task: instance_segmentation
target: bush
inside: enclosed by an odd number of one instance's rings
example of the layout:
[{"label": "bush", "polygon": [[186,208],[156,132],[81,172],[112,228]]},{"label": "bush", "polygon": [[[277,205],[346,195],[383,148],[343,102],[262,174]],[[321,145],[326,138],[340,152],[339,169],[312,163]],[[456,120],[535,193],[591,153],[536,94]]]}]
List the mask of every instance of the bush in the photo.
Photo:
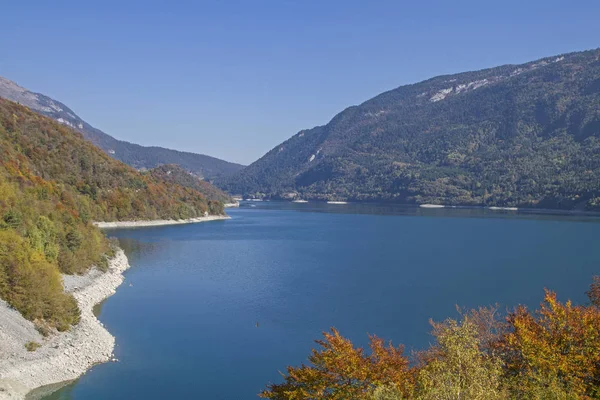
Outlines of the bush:
[{"label": "bush", "polygon": [[34,341],[30,341],[25,344],[25,348],[29,351],[31,352],[36,351],[42,345]]},{"label": "bush", "polygon": [[3,215],[2,219],[6,227],[15,229],[20,225],[22,221],[22,217],[21,213],[15,210],[11,209],[7,211]]}]

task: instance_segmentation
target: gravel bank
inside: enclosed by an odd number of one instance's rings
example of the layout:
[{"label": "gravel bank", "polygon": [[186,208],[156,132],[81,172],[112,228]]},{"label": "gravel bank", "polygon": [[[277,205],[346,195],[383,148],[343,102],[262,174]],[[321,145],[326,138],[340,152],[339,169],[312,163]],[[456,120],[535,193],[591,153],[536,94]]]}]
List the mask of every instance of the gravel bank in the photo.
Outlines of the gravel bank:
[{"label": "gravel bank", "polygon": [[207,216],[205,217],[201,217],[182,220],[159,220],[137,221],[126,221],[104,222],[94,222],[94,225],[100,228],[122,228],[145,227],[169,225],[173,225],[205,222],[219,220],[225,220],[231,218],[228,216]]},{"label": "gravel bank", "polygon": [[[12,309],[4,302],[0,300],[0,399],[24,399],[28,392],[38,387],[75,379],[95,364],[106,362],[112,358],[115,340],[93,313],[93,306],[113,294],[115,290],[124,280],[122,273],[129,267],[127,257],[121,249],[110,262],[109,269],[106,273],[93,269],[83,276],[64,276],[65,291],[72,292],[78,303],[81,313],[80,323],[67,332],[61,333],[45,338],[38,333],[31,322],[26,320],[16,311]],[[33,352],[27,351],[24,346],[29,341],[39,342],[42,346]]]}]

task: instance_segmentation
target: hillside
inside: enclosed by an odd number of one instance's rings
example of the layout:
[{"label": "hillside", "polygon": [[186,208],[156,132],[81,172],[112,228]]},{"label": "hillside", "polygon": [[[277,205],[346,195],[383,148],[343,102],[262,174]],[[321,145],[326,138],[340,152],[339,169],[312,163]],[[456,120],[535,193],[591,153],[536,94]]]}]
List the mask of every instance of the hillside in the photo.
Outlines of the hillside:
[{"label": "hillside", "polygon": [[179,166],[174,164],[163,165],[150,170],[149,173],[155,178],[168,184],[177,184],[181,186],[193,189],[199,192],[207,198],[207,199],[224,203],[232,203],[233,201],[229,195],[211,184],[188,172]]},{"label": "hillside", "polygon": [[111,158],[73,130],[15,103],[0,98],[0,296],[29,319],[43,326],[56,327],[63,330],[78,320],[78,310],[73,298],[63,292],[60,273],[80,273],[86,271],[92,264],[104,269],[112,250],[106,238],[90,221],[101,221],[152,219],[175,219],[202,216],[206,212],[213,214],[223,214],[223,204],[208,200],[197,191],[174,184],[168,185],[148,174],[142,174],[131,167]]},{"label": "hillside", "polygon": [[521,65],[509,65],[473,72],[442,76],[386,92],[358,106],[350,107],[337,115],[326,125],[301,131],[234,176],[218,180],[217,184],[231,193],[278,198],[296,196],[315,199],[335,199],[469,205],[536,207],[570,209],[600,209],[600,50],[594,50],[551,57]]},{"label": "hillside", "polygon": [[82,133],[84,137],[102,149],[108,154],[114,158],[138,169],[150,169],[165,164],[177,164],[199,176],[208,179],[229,175],[241,170],[244,166],[205,155],[179,151],[154,146],[148,147],[118,140],[85,122],[67,106],[42,94],[31,92],[26,89],[7,79],[0,77],[0,97],[25,105],[34,111],[49,117]]}]

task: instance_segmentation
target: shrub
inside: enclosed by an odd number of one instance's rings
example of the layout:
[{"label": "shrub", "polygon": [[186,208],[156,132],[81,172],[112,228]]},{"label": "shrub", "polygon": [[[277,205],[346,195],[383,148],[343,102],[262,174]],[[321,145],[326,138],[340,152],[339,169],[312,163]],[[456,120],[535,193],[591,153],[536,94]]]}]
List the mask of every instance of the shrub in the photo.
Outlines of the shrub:
[{"label": "shrub", "polygon": [[3,215],[2,219],[6,227],[15,229],[16,228],[20,225],[22,221],[22,217],[21,213],[15,210],[11,209],[7,211]]},{"label": "shrub", "polygon": [[25,344],[25,348],[29,351],[31,352],[36,351],[42,345],[34,341],[30,341]]}]

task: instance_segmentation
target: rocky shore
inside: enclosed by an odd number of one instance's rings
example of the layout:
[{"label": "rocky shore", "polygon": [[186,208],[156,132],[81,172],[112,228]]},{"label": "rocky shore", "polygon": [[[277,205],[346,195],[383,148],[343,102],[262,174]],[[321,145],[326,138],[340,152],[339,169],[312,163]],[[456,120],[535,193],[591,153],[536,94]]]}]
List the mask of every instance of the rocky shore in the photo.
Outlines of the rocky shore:
[{"label": "rocky shore", "polygon": [[104,222],[94,222],[94,225],[100,228],[123,228],[146,227],[156,226],[173,225],[195,223],[230,219],[230,217],[225,215],[210,216],[177,220],[159,220],[137,221],[126,221]]},{"label": "rocky shore", "polygon": [[[78,325],[63,333],[58,333],[45,338],[35,328],[32,322],[24,319],[18,312],[11,308],[4,302],[0,300],[0,399],[25,399],[26,394],[36,388],[60,382],[74,380],[95,364],[106,362],[112,359],[115,340],[93,313],[93,306],[115,293],[115,289],[124,281],[123,272],[129,267],[128,260],[123,251],[119,250],[116,255],[110,262],[108,271],[104,273],[96,269],[91,270],[84,276],[64,276],[65,290],[73,294],[81,311],[81,319]],[[34,351],[28,351],[24,346],[31,342],[37,343],[41,346]]]}]

